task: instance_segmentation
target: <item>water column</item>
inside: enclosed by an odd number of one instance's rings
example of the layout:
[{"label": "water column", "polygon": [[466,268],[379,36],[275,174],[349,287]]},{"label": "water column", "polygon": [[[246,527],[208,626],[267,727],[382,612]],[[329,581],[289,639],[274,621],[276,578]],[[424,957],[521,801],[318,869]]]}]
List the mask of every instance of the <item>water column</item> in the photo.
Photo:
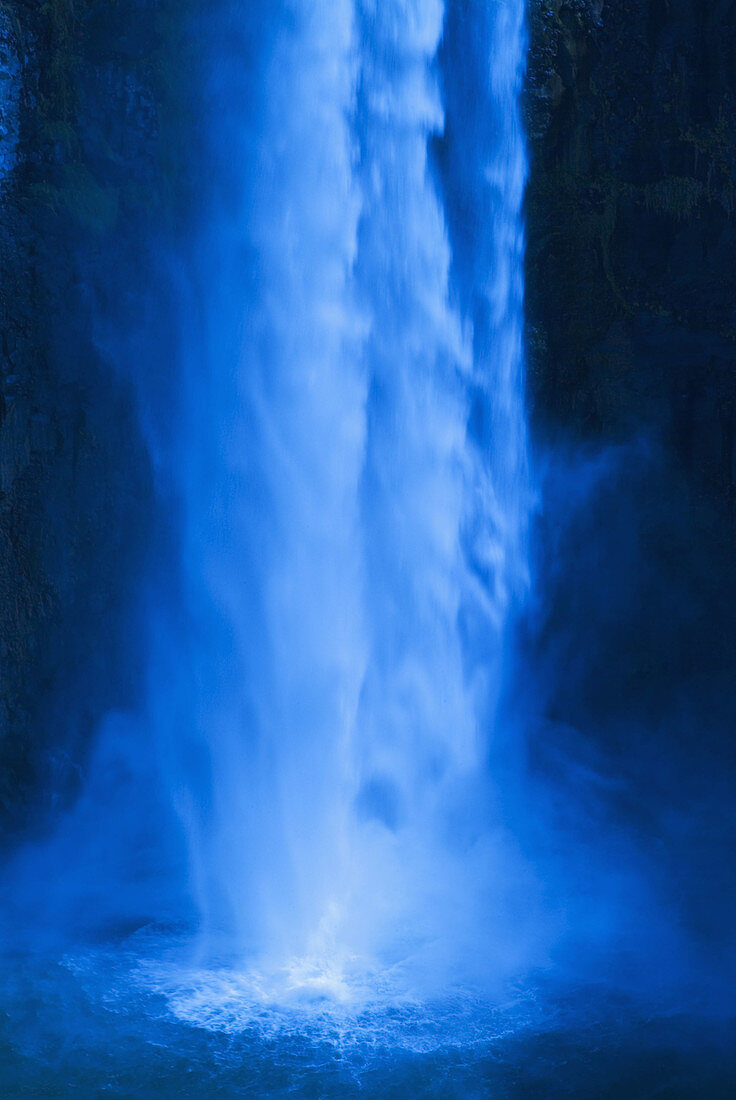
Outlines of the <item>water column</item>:
[{"label": "water column", "polygon": [[[484,60],[466,106],[484,136],[476,145],[457,111],[455,148],[469,149],[473,164],[455,166],[479,213],[472,227],[457,221],[451,171],[430,159],[430,144],[445,134],[445,97],[438,54],[448,13],[440,0],[294,0],[258,13],[226,8],[210,48],[225,51],[209,84],[210,149],[217,171],[198,249],[204,261],[198,319],[186,364],[179,471],[186,599],[192,624],[175,722],[167,721],[162,755],[176,806],[190,836],[192,886],[208,936],[266,970],[341,978],[408,965],[439,973],[459,952],[485,952],[505,870],[494,823],[489,757],[509,613],[523,585],[528,500],[522,386],[522,234],[520,216],[524,163],[518,108],[523,55],[523,2],[514,0],[462,6]],[[443,67],[445,84],[464,69],[459,56]]]}]

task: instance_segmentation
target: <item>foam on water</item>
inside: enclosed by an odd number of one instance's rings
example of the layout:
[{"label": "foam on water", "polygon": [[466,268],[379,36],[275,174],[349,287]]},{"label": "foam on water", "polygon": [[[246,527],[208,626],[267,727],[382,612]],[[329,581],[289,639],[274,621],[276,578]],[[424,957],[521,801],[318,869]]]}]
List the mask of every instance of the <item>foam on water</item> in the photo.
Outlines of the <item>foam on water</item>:
[{"label": "foam on water", "polygon": [[395,1095],[448,1097],[541,1095],[550,1096],[663,1093],[681,1096],[730,1096],[734,1062],[731,1021],[701,1015],[696,996],[673,1002],[669,996],[635,999],[602,983],[560,983],[554,975],[528,974],[494,998],[478,987],[456,987],[430,999],[406,993],[405,974],[395,986],[392,974],[368,975],[362,988],[335,989],[335,976],[287,963],[279,975],[228,965],[199,967],[190,962],[188,937],[179,929],[148,927],[127,938],[68,950],[61,957],[40,947],[20,951],[4,947],[0,961],[0,1091],[5,1095],[87,1095],[199,1097],[213,1095],[372,1097]]},{"label": "foam on water", "polygon": [[61,964],[92,1003],[108,1011],[122,1013],[139,1012],[145,1017],[173,1018],[185,1026],[235,1038],[247,1036],[260,1042],[279,1042],[292,1036],[345,1052],[366,1048],[375,1050],[402,1050],[421,1055],[452,1048],[471,1051],[528,1029],[544,1026],[544,1015],[532,986],[507,989],[502,998],[492,1001],[476,988],[455,988],[430,1001],[408,992],[405,974],[348,972],[340,968],[329,969],[314,960],[290,960],[279,973],[239,969],[230,964],[199,969],[186,961],[186,943],[178,936],[173,937],[152,929],[141,931],[113,951],[106,948],[69,952]]}]

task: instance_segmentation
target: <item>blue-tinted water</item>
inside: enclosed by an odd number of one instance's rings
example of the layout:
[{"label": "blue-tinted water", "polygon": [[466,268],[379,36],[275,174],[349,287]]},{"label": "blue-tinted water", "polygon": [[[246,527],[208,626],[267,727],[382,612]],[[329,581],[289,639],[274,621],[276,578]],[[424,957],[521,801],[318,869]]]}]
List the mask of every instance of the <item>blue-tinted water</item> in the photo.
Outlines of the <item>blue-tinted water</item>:
[{"label": "blue-tinted water", "polygon": [[177,506],[177,563],[182,579],[174,607],[151,613],[149,710],[142,717],[144,753],[154,754],[188,854],[187,889],[199,915],[203,949],[277,972],[287,957],[359,982],[402,959],[427,993],[460,971],[495,982],[513,970],[539,936],[534,920],[540,889],[496,810],[504,763],[497,707],[509,662],[509,625],[527,589],[527,522],[532,499],[524,409],[522,200],[527,167],[519,108],[526,52],[523,0],[444,4],[437,0],[301,0],[250,7],[222,0],[197,25],[204,65],[200,98],[204,176],[190,255],[182,264],[182,354],[168,432],[151,436],[155,463]]},{"label": "blue-tinted water", "polygon": [[490,1097],[725,1098],[733,1095],[736,1067],[731,1028],[721,1021],[693,1016],[681,1003],[677,1008],[663,1000],[634,1001],[599,985],[560,986],[539,973],[508,989],[495,1002],[477,992],[459,991],[429,1003],[389,998],[357,1006],[317,1000],[294,1007],[271,1002],[253,977],[183,966],[176,938],[148,931],[114,944],[67,951],[57,957],[36,952],[4,955],[0,991],[0,1094],[4,1096],[229,1097],[403,1097],[471,1098]]},{"label": "blue-tinted water", "polygon": [[[141,715],[111,715],[99,734],[80,799],[50,839],[21,852],[4,877],[13,927],[0,958],[0,1096],[619,1097],[735,1095],[726,1026],[692,993],[643,993],[635,981],[585,982],[569,961],[578,935],[606,955],[606,937],[650,900],[628,867],[595,883],[601,899],[578,898],[548,848],[527,840],[544,832],[536,798],[519,770],[514,714],[499,708],[507,672],[517,661],[511,628],[528,584],[528,527],[533,498],[524,414],[522,201],[526,170],[520,107],[525,45],[523,0],[293,0],[246,4],[220,0],[199,18],[202,191],[189,250],[166,261],[177,271],[181,340],[175,401],[164,419],[145,407],[148,379],[135,377],[159,484],[174,513],[173,591],[151,594],[150,634],[139,643],[148,667],[149,697]],[[671,939],[663,934],[653,967],[663,964]],[[564,932],[567,963],[552,968]]]}]

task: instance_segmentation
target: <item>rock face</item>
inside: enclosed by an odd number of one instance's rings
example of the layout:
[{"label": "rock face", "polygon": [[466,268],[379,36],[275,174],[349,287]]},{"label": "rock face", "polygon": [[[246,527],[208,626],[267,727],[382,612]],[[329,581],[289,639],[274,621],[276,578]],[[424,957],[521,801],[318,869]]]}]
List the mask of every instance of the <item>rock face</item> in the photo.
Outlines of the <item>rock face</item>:
[{"label": "rock face", "polygon": [[21,63],[17,53],[17,40],[12,23],[7,12],[0,8],[0,188],[16,163],[20,123],[20,99],[22,86]]},{"label": "rock face", "polygon": [[[736,596],[733,546],[736,499],[736,7],[734,0],[557,0],[530,7],[531,54],[526,107],[531,159],[527,262],[529,389],[534,439],[553,456],[575,452],[579,469],[550,486],[537,540],[548,637],[577,634],[575,672],[549,671],[553,700],[549,706],[575,727],[630,713],[650,724],[678,694],[712,701],[736,671]],[[582,454],[600,456],[583,469]]]},{"label": "rock face", "polygon": [[732,504],[734,496],[734,410],[736,406],[736,85],[736,5],[730,0],[556,0],[531,6],[532,45],[528,104],[533,169],[528,197],[529,238],[528,273],[532,396],[538,428],[567,430],[578,438],[620,438],[644,423],[654,430],[696,483]]},{"label": "rock face", "polygon": [[573,841],[585,849],[585,834],[635,846],[654,888],[669,898],[673,923],[699,934],[704,953],[734,958],[730,917],[736,897],[734,796],[736,749],[732,733],[736,653],[735,483],[736,339],[736,2],[725,0],[551,0],[530,4],[531,58],[526,109],[531,152],[527,259],[529,391],[534,437],[548,467],[535,541],[538,605],[529,611],[524,691],[533,680],[537,708],[528,740],[532,768],[551,778],[558,804],[589,816]]},{"label": "rock face", "polygon": [[145,66],[157,49],[153,25],[143,7],[56,0],[43,4],[0,5],[0,81],[4,98],[0,126],[0,331],[2,335],[0,389],[0,831],[5,842],[42,823],[75,793],[94,730],[107,709],[133,705],[141,689],[134,630],[141,569],[152,538],[152,478],[128,379],[111,351],[122,316],[133,326],[142,300],[139,271],[144,261],[141,226],[160,216],[160,171],[152,78]]}]

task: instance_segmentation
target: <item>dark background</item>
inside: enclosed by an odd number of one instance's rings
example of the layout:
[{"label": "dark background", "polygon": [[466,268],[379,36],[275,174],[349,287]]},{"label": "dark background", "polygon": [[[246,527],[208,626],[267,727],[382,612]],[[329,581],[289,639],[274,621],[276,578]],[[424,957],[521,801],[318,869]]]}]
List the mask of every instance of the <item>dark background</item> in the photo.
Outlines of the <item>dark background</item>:
[{"label": "dark background", "polygon": [[555,794],[553,811],[564,835],[577,836],[587,869],[579,875],[583,890],[597,865],[642,859],[643,876],[665,904],[669,925],[686,933],[716,972],[731,972],[735,960],[731,916],[736,898],[734,793],[736,668],[735,489],[736,325],[736,5],[727,0],[582,0],[530,6],[531,56],[525,107],[532,169],[527,196],[527,299],[530,418],[542,494],[534,535],[535,597],[523,627],[526,655],[516,698],[529,700],[528,764]]},{"label": "dark background", "polygon": [[155,569],[167,523],[154,506],[154,481],[132,382],[132,364],[165,388],[168,363],[175,353],[167,311],[167,286],[156,260],[181,232],[189,187],[181,155],[185,141],[178,129],[186,116],[186,50],[179,38],[187,6],[134,0],[3,0],[0,6],[7,46],[21,63],[20,132],[17,162],[0,195],[0,330],[2,334],[2,382],[0,404],[0,846],[8,848],[22,835],[42,831],[81,789],[93,734],[107,711],[136,707],[143,690],[140,617],[143,579]]}]

